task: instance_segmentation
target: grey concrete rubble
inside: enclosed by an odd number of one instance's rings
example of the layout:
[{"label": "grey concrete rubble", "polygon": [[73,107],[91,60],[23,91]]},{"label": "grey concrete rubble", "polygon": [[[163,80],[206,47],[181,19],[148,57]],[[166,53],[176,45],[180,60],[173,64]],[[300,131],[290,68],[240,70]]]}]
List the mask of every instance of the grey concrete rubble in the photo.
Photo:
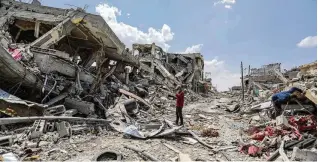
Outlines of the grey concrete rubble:
[{"label": "grey concrete rubble", "polygon": [[[164,161],[242,161],[317,160],[316,130],[317,78],[317,62],[299,66],[288,71],[282,71],[280,63],[265,65],[260,68],[252,68],[248,75],[242,78],[244,87],[236,86],[224,92],[218,92],[212,84],[213,76],[207,77],[208,73],[204,73],[204,59],[201,53],[172,53],[165,51],[154,43],[148,44],[134,44],[128,48],[121,41],[101,16],[88,13],[83,9],[65,9],[42,6],[38,0],[27,3],[11,0],[0,0],[0,159],[13,158],[17,161],[105,161],[112,160],[139,161],[143,160]],[[273,106],[271,100],[272,94],[297,86],[305,92],[304,100],[283,104],[284,113],[272,120]],[[176,113],[176,87],[183,87],[185,94],[183,111],[184,125],[175,125]]]},{"label": "grey concrete rubble", "polygon": [[31,128],[31,132],[29,136],[30,139],[38,138],[45,132],[46,122],[45,120],[36,120],[35,122],[34,120],[33,126]]}]

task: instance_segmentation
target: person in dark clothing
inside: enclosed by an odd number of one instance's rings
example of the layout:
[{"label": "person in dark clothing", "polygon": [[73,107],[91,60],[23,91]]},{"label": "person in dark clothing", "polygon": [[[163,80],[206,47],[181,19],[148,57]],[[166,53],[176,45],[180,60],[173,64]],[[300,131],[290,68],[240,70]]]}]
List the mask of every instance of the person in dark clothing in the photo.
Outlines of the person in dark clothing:
[{"label": "person in dark clothing", "polygon": [[287,91],[283,91],[275,94],[272,96],[272,102],[274,106],[275,111],[272,112],[271,117],[273,119],[280,115],[281,115],[283,110],[281,106],[282,104],[286,104],[288,102],[293,98],[298,96],[297,93],[303,94],[303,91],[301,89],[294,87],[291,88],[291,89]]},{"label": "person in dark clothing", "polygon": [[184,105],[184,92],[181,87],[181,85],[178,89],[178,91],[176,95],[176,123],[178,126],[179,120],[180,118],[180,125],[183,125],[183,122],[182,109]]}]

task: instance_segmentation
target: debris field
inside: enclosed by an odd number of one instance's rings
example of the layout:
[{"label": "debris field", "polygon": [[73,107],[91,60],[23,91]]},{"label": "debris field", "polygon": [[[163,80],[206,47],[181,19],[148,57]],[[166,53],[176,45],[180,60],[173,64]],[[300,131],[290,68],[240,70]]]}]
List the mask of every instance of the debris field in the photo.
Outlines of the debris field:
[{"label": "debris field", "polygon": [[[168,53],[154,43],[150,44],[133,44],[130,49],[123,44],[101,16],[88,13],[81,9],[63,9],[43,6],[37,1],[26,3],[9,0],[0,0],[0,161],[7,161],[114,161],[244,161],[317,161],[317,61],[282,72],[280,63],[264,65],[260,68],[249,68],[248,75],[241,77],[242,85],[233,87],[224,92],[219,92],[212,85],[211,78],[204,78],[204,57],[199,53]],[[185,93],[185,104],[183,111],[184,125],[176,125],[176,87],[182,87]],[[296,89],[302,93],[292,93],[290,100],[280,105],[282,109],[277,109],[277,103],[272,98],[291,91],[289,89]]]}]

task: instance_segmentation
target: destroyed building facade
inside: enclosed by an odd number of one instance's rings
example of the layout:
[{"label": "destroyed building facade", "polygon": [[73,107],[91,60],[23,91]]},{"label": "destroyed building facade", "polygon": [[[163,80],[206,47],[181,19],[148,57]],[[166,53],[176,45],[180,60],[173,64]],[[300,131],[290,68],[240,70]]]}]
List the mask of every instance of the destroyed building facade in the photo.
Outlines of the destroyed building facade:
[{"label": "destroyed building facade", "polygon": [[155,78],[160,81],[169,84],[185,84],[189,85],[195,92],[202,91],[200,88],[205,82],[203,78],[204,66],[204,61],[203,56],[199,53],[189,53],[185,54],[177,53],[168,53],[164,51],[161,47],[155,45],[155,43],[150,44],[132,44],[132,50],[134,55],[139,58],[140,62],[144,68],[143,69],[142,73],[146,75],[150,78]]},{"label": "destroyed building facade", "polygon": [[[133,44],[132,50],[127,49],[103,19],[99,16],[87,13],[82,9],[64,9],[42,6],[39,1],[35,0],[30,4],[7,0],[0,0],[0,160],[7,161],[102,161],[108,160],[143,161],[147,160],[160,161],[228,161],[283,160],[317,161],[317,132],[317,124],[315,112],[317,108],[317,62],[306,64],[285,72],[281,71],[280,63],[266,65],[254,70],[243,79],[244,91],[242,86],[235,86],[227,92],[214,93],[215,89],[212,85],[212,79],[203,76],[204,62],[201,53],[168,53],[155,44]],[[272,111],[271,96],[277,92],[275,85],[280,85],[283,90],[292,87],[299,87],[306,90],[305,96],[300,102],[283,104],[284,112],[274,120],[270,119],[269,112]],[[176,125],[171,120],[175,117],[176,103],[176,85],[185,85],[184,125]]]},{"label": "destroyed building facade", "polygon": [[143,89],[130,87],[142,80],[151,81],[174,89],[178,85],[184,85],[197,92],[203,92],[205,82],[203,78],[204,62],[201,53],[182,54],[167,53],[154,44],[133,44],[132,51],[138,51],[138,54],[133,53],[123,44],[101,16],[88,13],[81,9],[64,9],[42,6],[38,3],[30,4],[9,0],[1,0],[0,5],[0,72],[2,89],[8,92],[15,91],[15,95],[22,98],[49,106],[57,105],[65,102],[67,108],[75,108],[81,113],[92,116],[97,107],[103,114],[114,101],[114,97],[110,90],[127,85],[125,89],[134,92],[146,93]]}]

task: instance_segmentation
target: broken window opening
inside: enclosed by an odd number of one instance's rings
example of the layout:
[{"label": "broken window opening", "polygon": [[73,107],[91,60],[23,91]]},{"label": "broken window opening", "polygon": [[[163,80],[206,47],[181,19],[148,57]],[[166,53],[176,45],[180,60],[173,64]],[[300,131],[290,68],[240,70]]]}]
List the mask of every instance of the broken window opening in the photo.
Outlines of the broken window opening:
[{"label": "broken window opening", "polygon": [[[12,24],[9,24],[9,32],[12,37],[14,43],[23,43],[27,44],[32,42],[36,40],[37,39],[35,36],[35,22],[28,21],[16,19],[17,20],[14,20]],[[53,25],[43,24],[41,22],[39,30],[39,37],[50,30],[54,27]]]},{"label": "broken window opening", "polygon": [[155,74],[161,75],[161,74],[159,70],[155,68],[154,71]]},{"label": "broken window opening", "polygon": [[173,58],[175,59],[171,59],[171,63],[175,63],[175,65],[178,61],[178,58]]},{"label": "broken window opening", "polygon": [[143,62],[143,64],[148,65],[146,66],[151,67],[151,62]]}]

